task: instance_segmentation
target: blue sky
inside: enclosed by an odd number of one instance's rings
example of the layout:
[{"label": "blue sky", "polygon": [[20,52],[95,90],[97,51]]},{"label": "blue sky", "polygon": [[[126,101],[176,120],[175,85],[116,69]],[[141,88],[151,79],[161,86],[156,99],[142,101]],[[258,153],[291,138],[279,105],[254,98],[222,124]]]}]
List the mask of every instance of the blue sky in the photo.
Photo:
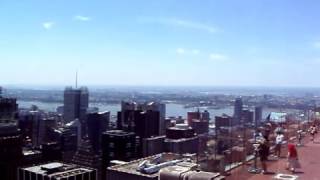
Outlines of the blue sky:
[{"label": "blue sky", "polygon": [[177,86],[183,85],[216,86],[313,86],[320,87],[319,69],[320,65],[320,1],[315,0],[200,0],[88,0],[0,0],[0,60],[1,64],[0,79],[0,84],[63,85],[73,84],[75,71],[79,69],[79,77],[81,85],[154,85]]}]

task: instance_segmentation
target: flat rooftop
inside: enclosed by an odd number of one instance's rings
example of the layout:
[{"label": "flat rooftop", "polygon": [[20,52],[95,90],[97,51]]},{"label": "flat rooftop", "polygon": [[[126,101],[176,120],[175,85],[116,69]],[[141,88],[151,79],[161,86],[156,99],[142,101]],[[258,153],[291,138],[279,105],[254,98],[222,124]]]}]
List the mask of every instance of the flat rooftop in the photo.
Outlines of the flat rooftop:
[{"label": "flat rooftop", "polygon": [[60,177],[69,176],[72,174],[74,175],[81,174],[94,171],[93,169],[86,168],[71,164],[67,164],[58,162],[53,162],[51,163],[43,164],[30,167],[22,168],[23,170],[35,173],[36,174],[40,174],[45,176],[45,175],[51,178],[56,177]]},{"label": "flat rooftop", "polygon": [[[142,162],[146,160],[150,160],[154,159],[157,155],[155,155],[153,156],[148,157],[141,159],[135,160],[122,165],[118,165],[114,166],[108,168],[108,170],[111,170],[125,173],[138,175],[141,176],[153,177],[157,177],[159,176],[159,172],[152,174],[145,174],[138,171],[137,170],[138,165]],[[171,153],[161,153],[162,157],[161,162],[165,162],[179,159],[183,159],[182,158],[180,155]]]}]

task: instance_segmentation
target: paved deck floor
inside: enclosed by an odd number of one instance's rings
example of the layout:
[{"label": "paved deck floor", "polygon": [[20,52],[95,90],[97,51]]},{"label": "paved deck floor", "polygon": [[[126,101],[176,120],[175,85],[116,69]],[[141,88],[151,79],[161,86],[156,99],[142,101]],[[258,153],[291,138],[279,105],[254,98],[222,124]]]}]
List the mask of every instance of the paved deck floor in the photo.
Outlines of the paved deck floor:
[{"label": "paved deck floor", "polygon": [[[318,134],[315,139],[314,143],[309,140],[310,136],[306,136],[303,141],[303,146],[298,148],[298,154],[302,169],[297,169],[297,173],[293,174],[299,176],[299,180],[320,180],[320,135]],[[248,168],[252,165],[245,165],[231,171],[231,175],[227,176],[227,180],[263,180],[272,179],[277,173],[288,174],[292,174],[285,169],[286,165],[286,157],[287,152],[285,147],[282,151],[283,158],[278,159],[274,158],[269,158],[271,159],[268,163],[268,169],[269,173],[265,175],[261,174],[251,174],[247,172]],[[259,162],[257,166],[261,167]]]}]

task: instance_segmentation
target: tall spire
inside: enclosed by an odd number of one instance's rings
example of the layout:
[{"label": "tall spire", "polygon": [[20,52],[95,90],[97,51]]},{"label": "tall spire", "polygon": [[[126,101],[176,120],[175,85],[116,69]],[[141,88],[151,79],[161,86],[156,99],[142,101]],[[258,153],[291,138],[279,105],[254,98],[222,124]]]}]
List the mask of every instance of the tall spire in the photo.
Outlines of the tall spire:
[{"label": "tall spire", "polygon": [[78,70],[76,70],[76,75],[75,84],[75,88],[78,88]]}]

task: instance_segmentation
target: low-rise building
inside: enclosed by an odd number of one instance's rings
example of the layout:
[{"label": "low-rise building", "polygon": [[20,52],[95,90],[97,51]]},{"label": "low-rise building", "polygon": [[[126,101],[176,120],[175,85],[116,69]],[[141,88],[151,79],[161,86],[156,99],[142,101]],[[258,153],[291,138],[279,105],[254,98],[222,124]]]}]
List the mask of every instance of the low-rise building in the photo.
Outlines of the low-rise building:
[{"label": "low-rise building", "polygon": [[91,168],[81,167],[77,165],[71,164],[66,164],[58,162],[54,162],[50,163],[44,164],[39,165],[22,168],[19,169],[18,174],[18,180],[34,180],[45,179],[52,180],[67,180],[71,179],[82,180],[95,180],[97,179],[96,170]]}]

